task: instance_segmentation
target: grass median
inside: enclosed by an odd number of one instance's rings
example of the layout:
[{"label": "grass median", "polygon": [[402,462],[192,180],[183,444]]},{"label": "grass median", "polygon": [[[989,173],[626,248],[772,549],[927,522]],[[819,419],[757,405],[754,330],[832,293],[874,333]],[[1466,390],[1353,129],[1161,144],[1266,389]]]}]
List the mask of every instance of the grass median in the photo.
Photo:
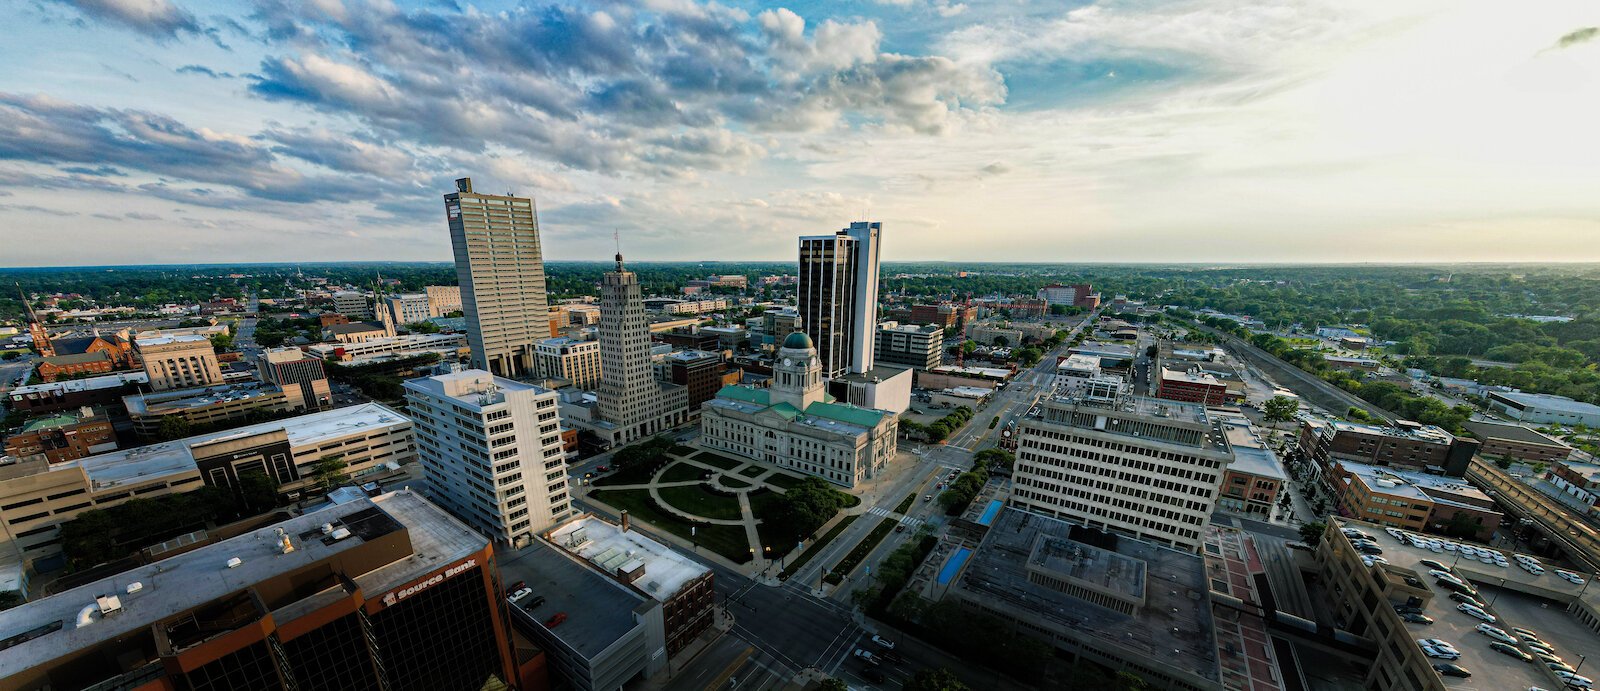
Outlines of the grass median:
[{"label": "grass median", "polygon": [[898,520],[893,518],[883,518],[871,532],[848,553],[846,557],[835,565],[824,579],[828,583],[836,585],[844,580],[867,555],[892,531]]},{"label": "grass median", "polygon": [[850,515],[845,517],[836,524],[799,557],[787,566],[784,573],[792,573],[801,569],[814,557],[822,551],[859,517],[859,515]]}]

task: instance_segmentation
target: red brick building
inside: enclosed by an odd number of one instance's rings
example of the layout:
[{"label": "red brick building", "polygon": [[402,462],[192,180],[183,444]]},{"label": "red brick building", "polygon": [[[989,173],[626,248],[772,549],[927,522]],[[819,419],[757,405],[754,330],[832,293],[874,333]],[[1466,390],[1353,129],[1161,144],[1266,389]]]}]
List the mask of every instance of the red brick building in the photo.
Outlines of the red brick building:
[{"label": "red brick building", "polygon": [[62,379],[73,378],[111,373],[116,369],[111,358],[104,351],[42,358],[38,368],[39,375],[44,382],[49,383]]},{"label": "red brick building", "polygon": [[67,413],[31,420],[24,425],[21,431],[7,438],[5,442],[5,454],[27,460],[42,456],[48,463],[59,463],[117,449],[115,434],[111,422],[104,416],[95,416],[91,410],[86,409],[80,413]]},{"label": "red brick building", "polygon": [[1226,404],[1228,400],[1227,385],[1211,374],[1196,370],[1190,371],[1171,369],[1162,367],[1157,385],[1156,396],[1163,399],[1198,403],[1208,406],[1221,406]]}]

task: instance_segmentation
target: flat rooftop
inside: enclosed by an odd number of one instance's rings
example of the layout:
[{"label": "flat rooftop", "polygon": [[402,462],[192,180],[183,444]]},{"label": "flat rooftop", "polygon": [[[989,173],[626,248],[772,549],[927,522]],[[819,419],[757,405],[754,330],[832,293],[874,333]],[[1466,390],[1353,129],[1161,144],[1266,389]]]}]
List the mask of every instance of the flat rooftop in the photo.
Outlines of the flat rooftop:
[{"label": "flat rooftop", "polygon": [[550,532],[547,537],[554,545],[588,562],[603,573],[616,574],[619,569],[630,571],[639,566],[644,567],[644,575],[633,585],[653,599],[664,602],[676,595],[687,583],[710,572],[709,568],[636,531],[623,532],[619,526],[589,514],[572,520]]},{"label": "flat rooftop", "polygon": [[[275,577],[324,561],[398,528],[409,529],[411,554],[365,574],[348,574],[372,597],[485,547],[487,540],[407,489],[310,513],[189,552],[180,554],[0,612],[0,640],[58,622],[61,629],[12,646],[3,652],[7,668],[30,669],[72,652],[143,630],[177,613],[225,597]],[[79,611],[104,594],[116,594],[121,600],[122,611],[110,617],[95,615],[89,625],[77,626]],[[352,535],[326,545],[321,539],[321,524],[346,520]],[[278,551],[275,528],[283,528],[295,549],[286,555]],[[277,610],[281,622],[303,613],[292,603]],[[333,590],[311,595],[304,599],[326,600]],[[229,569],[225,562],[237,556],[241,565]],[[127,587],[136,581],[142,588],[129,594]],[[302,533],[315,532],[318,539],[301,539]]]},{"label": "flat rooftop", "polygon": [[197,343],[210,341],[207,336],[199,334],[180,334],[149,336],[140,333],[135,342],[139,346],[156,346],[177,343]]},{"label": "flat rooftop", "polygon": [[144,483],[160,476],[196,469],[190,446],[231,438],[249,436],[280,429],[286,430],[291,447],[310,446],[358,432],[364,433],[409,424],[410,419],[376,402],[358,405],[267,422],[161,443],[110,452],[54,465],[49,469],[54,470],[78,466],[88,475],[92,486],[98,490],[113,488],[119,485]]},{"label": "flat rooftop", "polygon": [[253,381],[234,384],[148,393],[135,394],[124,397],[124,404],[131,415],[159,414],[206,407],[222,403],[241,401],[279,394],[282,390],[278,385]]},{"label": "flat rooftop", "polygon": [[[1362,530],[1379,542],[1388,566],[1411,570],[1434,594],[1424,613],[1436,621],[1431,625],[1404,623],[1412,638],[1438,638],[1451,643],[1463,656],[1454,662],[1474,673],[1470,679],[1444,678],[1444,686],[1466,689],[1526,689],[1532,686],[1549,689],[1562,688],[1532,664],[1520,663],[1487,647],[1490,639],[1475,630],[1480,621],[1457,610],[1457,603],[1448,598],[1453,591],[1435,585],[1428,566],[1420,564],[1420,559],[1431,559],[1451,566],[1457,574],[1478,585],[1495,586],[1502,583],[1536,584],[1540,587],[1575,593],[1581,588],[1557,577],[1550,568],[1543,576],[1535,576],[1517,566],[1511,552],[1503,552],[1510,566],[1501,567],[1448,552],[1435,553],[1423,548],[1403,544],[1375,524],[1333,516],[1328,520],[1336,526],[1348,525]],[[1542,631],[1540,622],[1509,619],[1491,604],[1488,611],[1500,618],[1494,625],[1508,631],[1512,626]],[[1326,539],[1346,539],[1340,535]],[[1483,544],[1467,543],[1487,549]]]},{"label": "flat rooftop", "polygon": [[1485,421],[1470,420],[1462,424],[1464,428],[1475,436],[1486,439],[1500,439],[1524,443],[1565,447],[1569,446],[1564,442],[1546,435],[1526,426]]},{"label": "flat rooftop", "polygon": [[62,412],[51,415],[30,420],[25,423],[22,428],[23,433],[74,425],[85,419],[94,419],[93,416],[82,418],[77,413]]},{"label": "flat rooftop", "polygon": [[1503,399],[1524,406],[1562,412],[1589,415],[1600,415],[1600,406],[1557,395],[1527,393],[1523,392],[1491,392],[1489,397]]},{"label": "flat rooftop", "polygon": [[1350,461],[1336,460],[1337,464],[1361,480],[1372,492],[1471,508],[1479,510],[1495,510],[1472,503],[1453,501],[1441,494],[1485,502],[1492,508],[1494,500],[1481,490],[1461,479],[1397,469],[1391,466],[1378,466]]},{"label": "flat rooftop", "polygon": [[[1215,681],[1220,678],[1205,565],[1201,556],[1115,535],[1109,542],[1100,542],[1107,535],[1075,523],[1007,507],[998,515],[953,587],[976,600],[997,600],[1015,609],[1036,614],[1038,622],[1108,649],[1125,651],[1128,657],[1167,664]],[[1029,577],[1031,563],[1041,542],[1068,548],[1066,553],[1052,549],[1048,559],[1062,558],[1073,548],[1087,548],[1106,558],[1083,571],[1084,580],[1104,582],[1103,587],[1125,593],[1140,589],[1145,600],[1129,615],[1033,582]]]},{"label": "flat rooftop", "polygon": [[1336,431],[1408,439],[1436,444],[1449,444],[1454,440],[1454,436],[1436,425],[1420,425],[1409,422],[1407,427],[1393,426],[1385,426],[1357,423],[1340,420],[1331,420],[1326,423]]},{"label": "flat rooftop", "polygon": [[559,612],[568,616],[558,626],[545,628],[549,633],[572,648],[585,659],[593,659],[642,624],[636,620],[634,612],[648,601],[644,596],[593,570],[548,543],[536,540],[532,545],[500,561],[501,578],[508,584],[523,580],[533,592],[532,597],[545,597],[545,603],[527,613],[541,623]]},{"label": "flat rooftop", "polygon": [[1281,460],[1262,439],[1247,419],[1241,415],[1218,416],[1222,431],[1234,453],[1234,461],[1228,466],[1227,470],[1284,481],[1288,477]]},{"label": "flat rooftop", "polygon": [[143,385],[149,383],[149,376],[143,372],[125,372],[73,380],[16,387],[9,392],[14,399],[31,395],[54,395],[122,387],[131,384]]},{"label": "flat rooftop", "polygon": [[448,398],[475,410],[504,401],[503,391],[532,391],[542,393],[551,391],[542,387],[493,375],[489,371],[474,369],[464,369],[452,372],[404,381],[404,387],[422,392],[434,398]]},{"label": "flat rooftop", "polygon": [[930,373],[996,379],[1008,379],[1012,374],[1011,370],[996,368],[972,367],[973,366],[960,367],[952,365],[941,365],[928,369]]},{"label": "flat rooftop", "polygon": [[1202,370],[1191,371],[1187,370],[1162,367],[1160,376],[1162,380],[1206,385],[1219,387],[1223,385],[1217,377],[1210,373]]}]

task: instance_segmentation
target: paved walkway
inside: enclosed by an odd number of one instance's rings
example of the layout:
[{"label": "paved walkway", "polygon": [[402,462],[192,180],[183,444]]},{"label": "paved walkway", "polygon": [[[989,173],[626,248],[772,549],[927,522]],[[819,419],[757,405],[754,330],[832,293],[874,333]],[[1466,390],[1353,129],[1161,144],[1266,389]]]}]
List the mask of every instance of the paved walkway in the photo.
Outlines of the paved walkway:
[{"label": "paved walkway", "polygon": [[[720,454],[740,464],[727,469],[686,456],[667,453],[672,462],[664,464],[649,482],[613,485],[585,485],[583,489],[585,501],[613,507],[589,496],[593,491],[646,490],[662,510],[688,522],[743,527],[749,548],[757,557],[742,566],[723,559],[728,566],[755,578],[767,572],[762,556],[766,546],[762,544],[758,528],[761,520],[755,517],[749,494],[764,489],[783,495],[787,490],[767,481],[778,475],[794,476],[763,463]],[[701,516],[667,502],[658,491],[662,488],[691,486],[706,485],[733,494],[739,505],[741,517],[737,519],[718,519]],[[713,474],[710,480],[695,479],[676,481],[659,480],[669,469],[681,463]],[[839,516],[862,513],[870,508],[865,501],[856,506],[840,512]],[[680,545],[684,542],[664,530],[657,530],[658,534],[668,537],[670,541]],[[743,487],[733,487],[723,483],[722,479],[731,479],[748,485]],[[752,467],[759,468],[763,471],[753,476],[739,472]],[[766,585],[779,585],[775,578],[761,579]],[[634,521],[649,524],[635,516]]]}]

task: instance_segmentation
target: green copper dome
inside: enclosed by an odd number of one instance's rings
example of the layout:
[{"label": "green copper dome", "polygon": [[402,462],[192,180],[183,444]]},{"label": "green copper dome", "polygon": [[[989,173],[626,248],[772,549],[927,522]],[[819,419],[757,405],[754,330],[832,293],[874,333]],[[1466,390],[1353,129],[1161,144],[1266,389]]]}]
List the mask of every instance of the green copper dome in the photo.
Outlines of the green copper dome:
[{"label": "green copper dome", "polygon": [[811,349],[814,347],[812,339],[806,334],[802,332],[794,332],[787,336],[783,342],[782,347],[788,349]]}]

